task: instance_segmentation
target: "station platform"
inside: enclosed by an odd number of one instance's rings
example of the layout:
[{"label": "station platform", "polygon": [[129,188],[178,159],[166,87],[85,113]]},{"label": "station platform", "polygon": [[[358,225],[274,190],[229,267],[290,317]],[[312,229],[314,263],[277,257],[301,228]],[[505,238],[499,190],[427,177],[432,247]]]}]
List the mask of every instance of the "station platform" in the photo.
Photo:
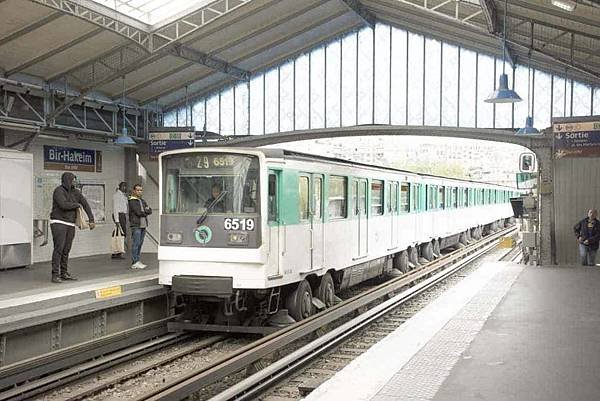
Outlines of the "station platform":
[{"label": "station platform", "polygon": [[504,262],[487,263],[442,295],[307,396],[305,400],[352,400],[397,401],[534,400],[594,400],[600,393],[600,307],[600,267],[557,266],[549,267],[536,267]]},{"label": "station platform", "polygon": [[29,267],[0,271],[0,333],[7,332],[29,327],[33,324],[41,324],[63,318],[106,307],[107,300],[115,304],[131,302],[132,297],[149,298],[163,294],[167,291],[158,284],[158,265],[156,254],[142,254],[142,260],[149,266],[144,269],[133,270],[129,259],[111,259],[110,255],[102,255],[69,259],[69,272],[76,277],[78,281],[66,281],[59,284],[51,283],[51,262],[37,263]]}]

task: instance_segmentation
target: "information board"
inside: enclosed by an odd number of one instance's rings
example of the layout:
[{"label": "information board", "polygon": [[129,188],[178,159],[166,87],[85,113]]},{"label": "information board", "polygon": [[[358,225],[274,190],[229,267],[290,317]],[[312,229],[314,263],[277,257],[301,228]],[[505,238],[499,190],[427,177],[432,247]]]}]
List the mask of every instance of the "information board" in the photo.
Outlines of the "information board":
[{"label": "information board", "polygon": [[195,132],[153,132],[149,134],[149,156],[151,160],[157,160],[159,154],[165,151],[186,148],[193,148],[195,141]]},{"label": "information board", "polygon": [[105,197],[105,184],[85,182],[81,182],[80,188],[83,195],[86,199],[92,211],[96,223],[101,223],[106,222]]},{"label": "information board", "polygon": [[600,121],[587,121],[581,122],[555,123],[553,126],[555,158],[576,157],[596,157],[600,156]]}]

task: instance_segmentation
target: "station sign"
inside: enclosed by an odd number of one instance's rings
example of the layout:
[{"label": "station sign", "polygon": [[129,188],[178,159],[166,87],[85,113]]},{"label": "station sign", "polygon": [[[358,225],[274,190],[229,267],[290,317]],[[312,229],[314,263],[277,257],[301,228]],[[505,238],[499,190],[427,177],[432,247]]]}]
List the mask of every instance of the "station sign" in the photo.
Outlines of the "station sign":
[{"label": "station sign", "polygon": [[149,134],[149,156],[151,160],[157,160],[159,154],[165,151],[188,148],[193,148],[195,143],[195,132],[153,132]]},{"label": "station sign", "polygon": [[44,170],[51,170],[80,171],[89,172],[102,172],[102,152],[90,149],[84,149],[44,145],[43,147],[44,157]]},{"label": "station sign", "polygon": [[[554,132],[554,146],[555,158],[559,159],[567,157],[596,157],[600,156],[600,131],[588,130],[590,131],[570,131]],[[590,124],[588,123],[579,123],[582,124]]]}]

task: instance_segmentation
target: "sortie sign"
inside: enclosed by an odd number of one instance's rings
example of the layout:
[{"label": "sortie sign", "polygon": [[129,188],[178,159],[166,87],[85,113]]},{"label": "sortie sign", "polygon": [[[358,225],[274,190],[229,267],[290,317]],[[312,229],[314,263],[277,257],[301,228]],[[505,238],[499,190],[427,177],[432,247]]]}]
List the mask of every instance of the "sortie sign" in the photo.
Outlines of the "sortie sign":
[{"label": "sortie sign", "polygon": [[44,169],[49,170],[86,171],[84,172],[102,172],[102,155],[101,151],[86,149],[82,149],[44,145]]}]

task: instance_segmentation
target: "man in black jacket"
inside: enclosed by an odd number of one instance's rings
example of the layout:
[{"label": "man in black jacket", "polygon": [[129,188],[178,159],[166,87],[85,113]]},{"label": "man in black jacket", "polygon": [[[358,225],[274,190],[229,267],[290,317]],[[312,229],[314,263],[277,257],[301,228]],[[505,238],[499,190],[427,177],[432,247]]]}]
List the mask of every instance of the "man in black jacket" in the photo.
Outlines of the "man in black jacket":
[{"label": "man in black jacket", "polygon": [[598,212],[595,208],[588,211],[588,216],[579,222],[574,227],[574,232],[579,244],[580,261],[583,266],[595,266],[596,253],[599,247],[600,237],[600,221],[597,220]]},{"label": "man in black jacket", "polygon": [[62,184],[55,189],[53,193],[53,199],[52,210],[50,216],[50,223],[54,246],[52,258],[52,283],[60,283],[64,280],[75,280],[77,279],[68,273],[68,262],[69,254],[75,234],[75,223],[77,215],[77,209],[82,205],[89,218],[89,225],[90,229],[95,229],[94,218],[90,206],[85,198],[78,189],[75,188],[76,178],[74,174],[67,172],[62,175],[61,180]]},{"label": "man in black jacket", "polygon": [[139,184],[135,184],[129,200],[129,217],[132,236],[132,269],[142,269],[148,267],[140,261],[140,254],[148,224],[147,216],[151,214],[152,210],[142,198],[143,192],[143,187]]}]

